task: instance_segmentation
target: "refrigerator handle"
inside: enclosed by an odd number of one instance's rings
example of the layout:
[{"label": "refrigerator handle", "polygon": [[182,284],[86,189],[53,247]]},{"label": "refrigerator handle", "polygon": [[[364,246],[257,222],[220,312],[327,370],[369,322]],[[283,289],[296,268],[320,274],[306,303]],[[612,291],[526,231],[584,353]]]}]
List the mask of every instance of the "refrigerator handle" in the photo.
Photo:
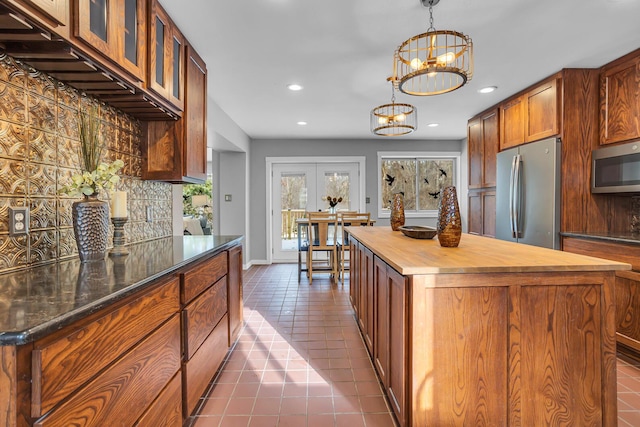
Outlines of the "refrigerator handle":
[{"label": "refrigerator handle", "polygon": [[510,173],[509,186],[509,216],[510,230],[513,238],[517,237],[516,233],[516,229],[514,227],[514,219],[515,215],[514,206],[515,208],[514,199],[514,176],[516,165],[515,167],[516,161],[516,156],[512,156],[512,161]]},{"label": "refrigerator handle", "polygon": [[514,202],[513,206],[514,216],[514,237],[518,238],[521,237],[520,228],[519,229],[520,224],[521,204],[520,206],[521,188],[520,170],[521,162],[521,155],[519,154],[515,156],[514,188]]}]

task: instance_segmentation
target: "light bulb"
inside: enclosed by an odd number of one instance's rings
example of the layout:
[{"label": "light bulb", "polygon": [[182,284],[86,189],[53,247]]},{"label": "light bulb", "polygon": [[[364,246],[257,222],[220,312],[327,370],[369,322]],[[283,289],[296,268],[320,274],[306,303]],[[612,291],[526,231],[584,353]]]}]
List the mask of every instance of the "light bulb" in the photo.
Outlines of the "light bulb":
[{"label": "light bulb", "polygon": [[381,117],[378,117],[378,124],[383,125],[388,123],[388,118],[383,116],[379,116]]},{"label": "light bulb", "polygon": [[446,53],[439,55],[436,60],[439,65],[446,65],[446,64],[454,62],[456,58],[455,59],[455,54],[452,52],[446,52]]},{"label": "light bulb", "polygon": [[395,116],[394,117],[395,121],[398,122],[404,122],[406,118],[405,114],[401,113]]},{"label": "light bulb", "polygon": [[410,63],[411,68],[414,70],[416,70],[422,68],[423,64],[423,63],[420,59],[416,57],[417,58],[412,59]]}]

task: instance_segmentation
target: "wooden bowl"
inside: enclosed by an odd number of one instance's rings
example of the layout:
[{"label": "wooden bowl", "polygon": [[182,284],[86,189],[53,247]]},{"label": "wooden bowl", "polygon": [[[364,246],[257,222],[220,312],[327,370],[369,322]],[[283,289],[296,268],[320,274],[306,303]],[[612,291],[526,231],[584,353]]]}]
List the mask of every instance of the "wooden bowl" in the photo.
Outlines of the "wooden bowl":
[{"label": "wooden bowl", "polygon": [[398,229],[405,235],[412,238],[421,239],[432,239],[437,234],[437,230],[435,228],[426,226],[402,226]]}]

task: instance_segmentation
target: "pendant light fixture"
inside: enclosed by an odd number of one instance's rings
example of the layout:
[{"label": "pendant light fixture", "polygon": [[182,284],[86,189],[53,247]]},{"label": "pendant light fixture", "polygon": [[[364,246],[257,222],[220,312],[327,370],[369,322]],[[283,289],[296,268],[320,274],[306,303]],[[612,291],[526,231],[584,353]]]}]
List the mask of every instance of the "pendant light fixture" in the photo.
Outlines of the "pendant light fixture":
[{"label": "pendant light fixture", "polygon": [[399,103],[395,103],[395,90],[393,82],[393,77],[386,79],[391,82],[392,95],[390,104],[381,105],[371,110],[370,117],[370,127],[372,133],[381,136],[399,136],[409,134],[417,129],[417,111],[415,107],[409,104]]},{"label": "pendant light fixture", "polygon": [[473,70],[473,48],[471,38],[459,32],[447,30],[435,30],[433,23],[433,6],[437,5],[440,0],[421,0],[424,7],[428,7],[430,18],[427,32],[410,38],[402,43],[398,48],[394,57],[394,82],[400,91],[407,94],[421,96],[443,94],[459,88],[472,79]]}]

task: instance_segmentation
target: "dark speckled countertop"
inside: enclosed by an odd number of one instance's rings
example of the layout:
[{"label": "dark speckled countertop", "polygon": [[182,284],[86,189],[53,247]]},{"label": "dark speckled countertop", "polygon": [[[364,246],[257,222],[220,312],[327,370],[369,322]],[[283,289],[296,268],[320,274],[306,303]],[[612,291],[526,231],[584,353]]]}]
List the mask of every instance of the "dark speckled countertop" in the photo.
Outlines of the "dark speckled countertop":
[{"label": "dark speckled countertop", "polygon": [[154,280],[203,257],[224,250],[241,242],[243,236],[176,236],[135,244],[128,246],[130,253],[127,257],[107,257],[105,261],[81,264],[78,258],[0,275],[0,345],[19,345],[28,343],[44,336],[121,299],[143,288]]},{"label": "dark speckled countertop", "polygon": [[561,232],[560,235],[566,237],[573,237],[585,239],[600,240],[612,242],[617,243],[622,243],[635,244],[640,245],[640,234],[624,233],[591,233],[569,232]]}]

